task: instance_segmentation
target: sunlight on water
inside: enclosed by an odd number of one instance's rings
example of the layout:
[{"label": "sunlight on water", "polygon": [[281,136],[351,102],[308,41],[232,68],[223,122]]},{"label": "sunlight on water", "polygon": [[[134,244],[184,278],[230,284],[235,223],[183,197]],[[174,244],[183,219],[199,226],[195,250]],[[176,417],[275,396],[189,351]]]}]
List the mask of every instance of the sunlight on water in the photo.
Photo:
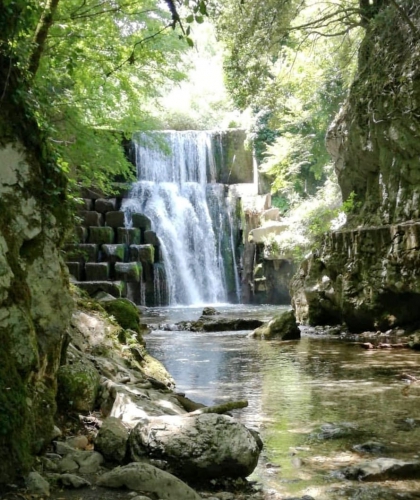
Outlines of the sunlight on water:
[{"label": "sunlight on water", "polygon": [[[186,393],[190,398],[208,405],[228,400],[249,399],[249,407],[235,412],[235,416],[261,433],[265,446],[258,468],[251,478],[256,480],[284,495],[312,495],[316,500],[369,498],[370,487],[379,494],[370,498],[381,499],[383,484],[355,485],[350,481],[341,482],[331,473],[356,462],[376,457],[355,452],[352,446],[374,440],[385,446],[382,456],[411,460],[420,454],[420,423],[416,419],[420,412],[420,387],[413,386],[406,395],[402,392],[408,385],[398,377],[404,371],[420,378],[420,368],[417,353],[409,350],[400,351],[396,354],[387,351],[363,352],[358,345],[340,340],[311,337],[306,337],[297,342],[259,341],[248,337],[248,332],[198,333],[154,331],[147,339],[147,346],[151,353],[163,362],[176,381],[178,390]],[[420,491],[420,481],[390,481],[396,499],[401,492]],[[242,305],[230,310],[232,315],[253,314]],[[273,308],[260,308],[260,316],[273,315]],[[167,322],[170,313],[169,309],[160,312]],[[341,432],[331,431],[328,423],[336,425]],[[174,311],[179,316],[185,317],[185,309]],[[237,310],[244,307],[243,313]]]}]

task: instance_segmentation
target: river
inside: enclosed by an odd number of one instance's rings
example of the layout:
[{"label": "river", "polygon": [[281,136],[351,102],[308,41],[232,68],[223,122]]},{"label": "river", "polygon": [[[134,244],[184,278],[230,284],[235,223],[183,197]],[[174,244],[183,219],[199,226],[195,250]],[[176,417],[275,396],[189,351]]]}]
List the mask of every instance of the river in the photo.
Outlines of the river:
[{"label": "river", "polygon": [[[310,495],[317,500],[338,499],[365,500],[409,499],[420,498],[420,480],[388,481],[366,484],[342,479],[340,468],[362,461],[384,456],[408,460],[418,459],[420,454],[420,384],[409,384],[401,374],[406,373],[420,378],[419,354],[408,349],[382,350],[364,350],[355,342],[319,335],[307,330],[300,341],[287,342],[255,340],[247,336],[249,332],[200,333],[156,330],[146,337],[148,351],[163,363],[176,381],[177,389],[196,401],[209,405],[228,400],[248,399],[249,407],[233,413],[241,422],[259,431],[264,442],[264,448],[257,469],[249,479],[259,482],[266,490],[273,490],[284,496]],[[149,323],[158,323],[197,319],[201,312],[200,308],[168,308],[153,310],[153,316],[143,318]],[[280,310],[277,306],[257,307],[236,305],[217,308],[227,314],[267,318]],[[374,440],[383,447],[379,455],[370,455],[357,451],[352,447]]]}]

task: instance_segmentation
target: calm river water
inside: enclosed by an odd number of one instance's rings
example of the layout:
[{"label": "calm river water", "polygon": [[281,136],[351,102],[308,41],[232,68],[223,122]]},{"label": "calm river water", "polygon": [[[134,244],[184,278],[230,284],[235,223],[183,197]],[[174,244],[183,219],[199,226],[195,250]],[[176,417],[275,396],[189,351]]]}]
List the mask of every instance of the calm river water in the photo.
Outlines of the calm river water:
[{"label": "calm river water", "polygon": [[[258,467],[250,479],[285,496],[310,495],[317,500],[338,499],[366,500],[409,499],[420,498],[420,481],[393,481],[365,484],[344,480],[339,473],[341,468],[361,461],[383,456],[411,460],[420,458],[420,384],[408,384],[401,375],[406,373],[420,378],[419,354],[408,349],[365,351],[357,344],[335,338],[304,334],[300,341],[287,342],[255,340],[247,337],[249,332],[196,333],[190,332],[171,332],[155,330],[146,338],[148,350],[165,365],[176,381],[177,389],[192,399],[207,405],[229,400],[248,399],[250,405],[246,409],[234,412],[237,419],[260,432],[265,445]],[[156,309],[154,317],[144,317],[147,323],[177,322],[181,320],[198,318],[202,309],[174,309]],[[236,305],[218,309],[236,316],[270,318],[280,307],[252,307]],[[385,447],[377,456],[359,454],[353,446],[374,440]],[[328,427],[320,428],[326,424],[333,424],[339,427]]]}]

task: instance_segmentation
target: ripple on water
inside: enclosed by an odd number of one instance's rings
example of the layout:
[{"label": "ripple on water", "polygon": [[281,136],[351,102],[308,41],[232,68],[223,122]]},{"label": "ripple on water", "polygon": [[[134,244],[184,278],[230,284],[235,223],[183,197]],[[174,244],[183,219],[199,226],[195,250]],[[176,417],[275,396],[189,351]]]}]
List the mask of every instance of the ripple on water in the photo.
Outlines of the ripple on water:
[{"label": "ripple on water", "polygon": [[[408,387],[407,383],[396,377],[404,371],[420,378],[419,354],[406,349],[397,353],[361,351],[359,346],[335,339],[328,339],[311,336],[296,342],[260,341],[246,337],[249,332],[227,332],[205,333],[155,331],[147,337],[147,345],[150,352],[164,363],[177,382],[177,388],[191,398],[208,405],[227,400],[249,399],[249,407],[234,413],[245,424],[261,431],[265,446],[259,465],[252,477],[285,496],[311,495],[318,500],[351,499],[380,499],[380,493],[400,498],[418,498],[415,493],[420,491],[420,481],[397,481],[371,485],[342,483],[329,474],[341,467],[369,458],[353,450],[354,446],[370,440],[388,445],[385,455],[403,459],[416,457],[420,440],[420,427],[400,424],[420,415],[420,387]],[[338,425],[346,422],[354,425],[356,430],[335,439],[316,439],[316,429],[326,423]],[[188,311],[175,311],[176,320],[169,316],[171,311],[167,308],[162,314],[172,322],[197,318],[185,316]],[[272,315],[278,307],[259,310],[260,319]],[[243,315],[252,316],[257,309],[241,306]],[[238,305],[230,308],[233,314],[238,315]],[[193,312],[199,317],[201,309]],[[266,468],[267,462],[274,466]]]}]

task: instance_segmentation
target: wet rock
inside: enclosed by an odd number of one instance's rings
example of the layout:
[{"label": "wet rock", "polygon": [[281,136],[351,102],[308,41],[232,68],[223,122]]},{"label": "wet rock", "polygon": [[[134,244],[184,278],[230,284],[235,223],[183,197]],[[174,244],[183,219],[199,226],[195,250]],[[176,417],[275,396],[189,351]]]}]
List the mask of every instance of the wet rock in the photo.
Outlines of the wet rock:
[{"label": "wet rock", "polygon": [[267,323],[254,330],[250,336],[268,339],[274,338],[284,340],[293,340],[300,339],[301,335],[293,310],[289,310],[275,317]]},{"label": "wet rock", "polygon": [[180,476],[195,480],[199,478],[208,479],[224,477],[246,477],[255,469],[260,452],[260,448],[253,434],[244,426],[226,415],[208,414],[194,416],[160,417],[151,420],[147,423],[137,425],[131,433],[129,440],[130,453],[134,459],[140,461],[146,456],[166,460],[171,471]]},{"label": "wet rock", "polygon": [[378,442],[372,441],[368,441],[368,442],[361,444],[353,446],[353,450],[360,453],[378,454],[383,453],[386,448],[387,447]]},{"label": "wet rock", "polygon": [[34,495],[45,496],[49,496],[50,492],[50,487],[48,481],[41,476],[38,472],[32,472],[25,478],[26,487],[29,493]]},{"label": "wet rock", "polygon": [[132,464],[117,468],[107,473],[103,474],[96,484],[99,486],[113,488],[120,488],[125,487],[135,491],[156,494],[161,500],[173,500],[177,499],[190,500],[201,500],[200,496],[191,488],[179,479],[168,473],[150,465],[142,463],[130,463]]},{"label": "wet rock", "polygon": [[121,420],[114,417],[108,417],[103,423],[95,440],[95,449],[101,453],[102,453],[105,458],[111,461],[121,463],[125,457],[129,432],[128,430]]},{"label": "wet rock", "polygon": [[378,458],[378,459],[362,463],[355,466],[348,467],[342,470],[343,475],[348,479],[352,479],[368,481],[380,481],[388,479],[392,479],[396,480],[403,479],[415,479],[419,477],[420,471],[420,462],[416,461],[404,462],[405,461],[389,458]]},{"label": "wet rock", "polygon": [[187,321],[177,323],[174,328],[172,324],[168,329],[175,331],[180,330],[184,331],[203,332],[239,331],[253,330],[263,324],[262,320],[245,318],[233,318],[216,315],[203,315],[196,321],[189,322]]},{"label": "wet rock", "polygon": [[77,489],[84,487],[88,487],[91,486],[91,483],[85,479],[73,474],[62,474],[58,476],[57,481],[60,484],[65,487]]},{"label": "wet rock", "polygon": [[312,436],[321,440],[334,439],[338,439],[346,437],[352,435],[357,429],[356,425],[349,423],[342,423],[338,424],[328,423],[321,426],[320,431]]},{"label": "wet rock", "polygon": [[212,307],[205,307],[202,312],[202,316],[213,316],[221,314],[214,308]]}]

